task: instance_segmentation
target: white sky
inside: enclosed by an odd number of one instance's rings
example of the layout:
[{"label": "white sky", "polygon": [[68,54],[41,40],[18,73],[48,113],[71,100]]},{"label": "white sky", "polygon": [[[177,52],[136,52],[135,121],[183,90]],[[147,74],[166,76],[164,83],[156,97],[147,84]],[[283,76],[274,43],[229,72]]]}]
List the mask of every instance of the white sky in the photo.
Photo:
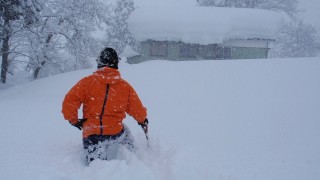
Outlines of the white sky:
[{"label": "white sky", "polygon": [[319,21],[320,13],[320,0],[299,0],[300,2],[299,7],[301,11],[299,14],[300,14],[303,19],[304,19],[306,23],[312,24],[318,31],[320,35],[320,19]]}]

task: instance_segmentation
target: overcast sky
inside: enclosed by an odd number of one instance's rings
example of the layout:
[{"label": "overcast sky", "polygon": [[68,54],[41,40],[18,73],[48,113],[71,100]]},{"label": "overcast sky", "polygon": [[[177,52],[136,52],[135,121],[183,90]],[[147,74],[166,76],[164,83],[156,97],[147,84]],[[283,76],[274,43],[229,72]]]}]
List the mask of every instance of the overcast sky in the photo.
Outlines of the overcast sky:
[{"label": "overcast sky", "polygon": [[319,21],[320,13],[320,0],[299,0],[300,2],[299,7],[301,11],[300,13],[302,18],[303,17],[306,23],[310,23],[311,24],[315,26],[313,27],[316,27],[320,35],[320,19]]}]

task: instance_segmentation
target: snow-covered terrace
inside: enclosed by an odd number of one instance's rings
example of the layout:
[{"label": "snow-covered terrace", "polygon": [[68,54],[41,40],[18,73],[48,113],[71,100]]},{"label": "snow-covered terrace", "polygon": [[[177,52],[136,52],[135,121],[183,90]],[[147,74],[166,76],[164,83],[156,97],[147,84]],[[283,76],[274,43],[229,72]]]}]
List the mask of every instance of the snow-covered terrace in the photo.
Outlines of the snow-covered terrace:
[{"label": "snow-covered terrace", "polygon": [[129,29],[135,39],[139,41],[144,41],[149,39],[161,41],[181,41],[187,43],[196,43],[205,45],[215,43],[222,43],[227,40],[232,39],[274,39],[277,33],[284,23],[285,19],[283,14],[271,11],[255,9],[231,8],[199,7],[183,7],[170,6],[145,6],[136,9],[131,15],[128,21],[129,25]]}]

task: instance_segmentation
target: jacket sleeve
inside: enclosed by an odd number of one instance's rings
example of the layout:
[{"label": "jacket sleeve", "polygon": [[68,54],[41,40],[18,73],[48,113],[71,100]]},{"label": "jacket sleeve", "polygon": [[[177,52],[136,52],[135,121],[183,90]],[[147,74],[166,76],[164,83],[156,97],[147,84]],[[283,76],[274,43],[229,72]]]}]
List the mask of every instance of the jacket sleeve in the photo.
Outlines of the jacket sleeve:
[{"label": "jacket sleeve", "polygon": [[67,120],[71,123],[74,124],[78,122],[78,110],[83,102],[84,102],[85,96],[85,79],[81,79],[76,85],[74,85],[71,89],[66,95],[63,102],[62,107],[62,112],[64,116],[65,120]]},{"label": "jacket sleeve", "polygon": [[143,123],[147,116],[147,110],[143,105],[140,99],[134,89],[130,86],[129,91],[129,96],[127,110],[126,112],[136,120],[137,122],[142,123]]}]

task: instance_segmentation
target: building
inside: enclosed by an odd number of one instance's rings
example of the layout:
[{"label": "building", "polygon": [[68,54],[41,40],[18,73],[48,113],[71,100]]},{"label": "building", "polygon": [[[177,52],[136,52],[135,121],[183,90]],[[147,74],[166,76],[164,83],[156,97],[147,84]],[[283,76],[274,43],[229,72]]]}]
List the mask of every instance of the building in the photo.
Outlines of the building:
[{"label": "building", "polygon": [[222,59],[236,59],[267,58],[269,49],[272,47],[276,34],[282,26],[284,22],[282,14],[266,10],[235,8],[197,7],[177,8],[179,7],[154,7],[142,7],[133,12],[129,19],[129,30],[138,43],[139,47],[136,55],[127,57],[128,63],[137,63],[149,60],[157,60],[161,59],[177,61],[183,60]]}]

